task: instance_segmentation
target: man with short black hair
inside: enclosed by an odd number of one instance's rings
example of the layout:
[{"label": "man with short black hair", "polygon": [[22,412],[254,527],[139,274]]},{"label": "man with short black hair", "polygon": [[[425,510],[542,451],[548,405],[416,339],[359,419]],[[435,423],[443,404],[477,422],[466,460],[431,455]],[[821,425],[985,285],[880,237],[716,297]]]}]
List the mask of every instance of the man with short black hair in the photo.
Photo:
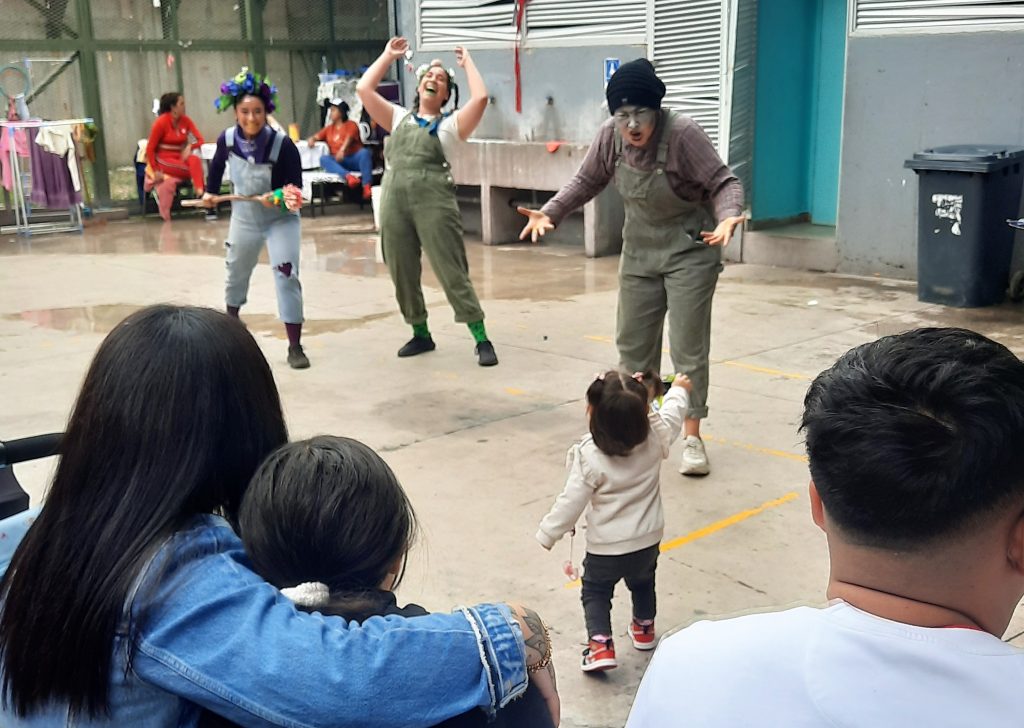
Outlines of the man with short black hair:
[{"label": "man with short black hair", "polygon": [[827,535],[831,568],[827,609],[799,608],[694,625],[665,640],[654,657],[637,694],[627,727],[776,725],[783,726],[1019,726],[1024,724],[1024,653],[1000,640],[1024,591],[1024,364],[1001,344],[964,329],[920,329],[858,346],[817,377],[806,394],[803,421],[812,479],[809,490],[813,520]]}]

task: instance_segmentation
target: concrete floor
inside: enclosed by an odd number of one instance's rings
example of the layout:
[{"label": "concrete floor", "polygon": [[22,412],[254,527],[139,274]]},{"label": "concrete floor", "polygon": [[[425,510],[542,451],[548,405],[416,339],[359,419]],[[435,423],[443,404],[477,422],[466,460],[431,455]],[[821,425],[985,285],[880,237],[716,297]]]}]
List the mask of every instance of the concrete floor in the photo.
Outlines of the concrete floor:
[{"label": "concrete floor", "polygon": [[[570,546],[563,540],[548,554],[532,539],[537,524],[564,483],[564,451],[585,429],[582,397],[593,373],[616,362],[613,341],[617,259],[588,260],[575,247],[468,246],[471,267],[502,364],[489,370],[476,366],[470,335],[453,317],[430,275],[428,295],[437,352],[406,361],[393,355],[410,333],[397,314],[386,269],[378,260],[370,215],[343,210],[303,223],[302,272],[308,317],[305,342],[313,368],[297,372],[286,367],[284,333],[277,320],[270,269],[258,269],[243,316],[274,367],[293,438],[326,432],[357,437],[379,450],[399,475],[419,515],[423,531],[399,598],[439,610],[461,603],[515,598],[536,608],[551,626],[566,726],[621,727],[648,658],[619,640],[620,669],[598,677],[583,675],[576,666],[584,637],[578,590],[560,574]],[[727,266],[718,287],[713,322],[711,414],[704,427],[714,472],[704,480],[685,479],[676,473],[680,446],[662,469],[668,546],[659,567],[659,632],[703,618],[821,601],[828,570],[824,541],[809,519],[801,437],[796,430],[804,392],[811,378],[854,344],[921,325],[963,325],[993,336],[1024,355],[1024,319],[1020,305],[965,311],[920,303],[907,282],[797,272],[749,265]],[[109,223],[78,235],[0,239],[0,438],[7,439],[61,429],[90,358],[106,332],[131,310],[159,301],[221,306],[225,220],[209,223],[185,216],[167,227],[154,220]],[[17,468],[36,501],[42,497],[53,462],[36,462]],[[612,618],[623,631],[630,607],[619,593]],[[1007,636],[1024,631],[1024,619],[1017,618]]]}]

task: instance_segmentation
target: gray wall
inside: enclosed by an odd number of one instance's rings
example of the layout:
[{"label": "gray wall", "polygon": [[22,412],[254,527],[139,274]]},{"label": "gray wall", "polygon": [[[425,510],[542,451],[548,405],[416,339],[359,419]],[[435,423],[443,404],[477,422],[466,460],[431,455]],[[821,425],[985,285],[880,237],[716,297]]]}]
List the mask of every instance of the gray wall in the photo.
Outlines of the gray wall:
[{"label": "gray wall", "polygon": [[[646,46],[588,46],[561,48],[523,48],[521,54],[522,114],[515,113],[514,61],[512,45],[501,50],[471,49],[472,55],[495,101],[488,109],[474,138],[525,141],[553,141],[590,142],[599,125],[607,118],[607,110],[601,107],[604,99],[603,62],[604,58],[618,58],[623,62],[645,55]],[[453,51],[416,50],[415,0],[396,0],[398,32],[409,39],[415,53],[412,63],[414,67],[439,57],[446,66],[455,66]],[[403,72],[405,99],[410,102],[415,92],[414,74]],[[456,76],[462,94],[468,94],[463,73],[456,68]],[[554,103],[546,103],[549,95]]]},{"label": "gray wall", "polygon": [[916,278],[917,182],[914,172],[902,167],[903,161],[925,147],[962,143],[1024,144],[1024,32],[1000,32],[868,37],[850,36],[848,47],[837,231],[841,271]]}]

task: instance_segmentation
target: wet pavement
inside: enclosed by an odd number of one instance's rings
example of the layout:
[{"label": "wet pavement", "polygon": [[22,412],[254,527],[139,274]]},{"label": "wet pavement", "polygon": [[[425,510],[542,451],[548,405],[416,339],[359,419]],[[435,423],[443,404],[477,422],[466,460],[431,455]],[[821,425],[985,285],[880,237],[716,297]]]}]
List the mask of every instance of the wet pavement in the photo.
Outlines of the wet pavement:
[{"label": "wet pavement", "polygon": [[[467,246],[471,270],[501,364],[489,369],[477,367],[469,331],[457,323],[427,267],[424,280],[437,352],[403,361],[393,355],[409,334],[395,306],[369,213],[338,207],[327,216],[304,220],[301,265],[307,317],[304,340],[313,368],[297,372],[286,367],[284,329],[277,321],[271,272],[265,263],[253,274],[249,303],[241,313],[274,368],[293,438],[328,432],[360,438],[383,453],[409,493],[424,529],[399,596],[436,610],[467,602],[515,598],[536,607],[551,625],[567,726],[621,726],[649,655],[633,651],[619,634],[619,669],[599,677],[582,675],[576,666],[584,638],[578,589],[561,576],[561,563],[571,555],[567,540],[546,553],[532,538],[537,524],[564,483],[564,452],[585,429],[583,395],[593,373],[615,363],[614,335],[617,259],[584,259],[581,246]],[[811,378],[850,347],[877,337],[922,325],[963,326],[983,332],[1024,355],[1024,308],[1016,304],[960,311],[917,301],[914,285],[903,281],[816,274],[746,265],[729,265],[718,286],[713,321],[711,412],[704,429],[714,472],[702,480],[678,476],[679,444],[662,470],[667,546],[659,565],[659,632],[700,619],[799,603],[821,604],[828,570],[824,540],[810,521],[806,496],[807,473],[797,426],[803,394]],[[153,219],[106,223],[76,235],[0,239],[0,440],[61,429],[91,356],[110,327],[141,306],[164,301],[221,307],[227,218],[211,223],[186,215],[167,225]],[[35,499],[41,499],[52,463],[44,460],[17,469]],[[620,633],[629,614],[627,597],[618,593],[613,618]],[[1024,619],[1017,618],[1008,636],[1024,631]],[[582,560],[581,538],[571,557]]]}]

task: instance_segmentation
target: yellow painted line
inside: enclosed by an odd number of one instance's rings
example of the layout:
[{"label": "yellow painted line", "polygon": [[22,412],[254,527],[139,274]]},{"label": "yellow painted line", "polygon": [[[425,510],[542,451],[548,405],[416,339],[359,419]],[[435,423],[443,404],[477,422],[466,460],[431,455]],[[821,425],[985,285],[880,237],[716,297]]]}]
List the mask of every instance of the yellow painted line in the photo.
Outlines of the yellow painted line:
[{"label": "yellow painted line", "polygon": [[585,335],[583,338],[587,340],[592,341],[603,343],[614,343],[612,338],[607,336]]},{"label": "yellow painted line", "polygon": [[732,360],[719,362],[724,365],[743,369],[754,372],[768,374],[774,376],[778,376],[789,379],[810,381],[813,377],[799,373],[786,372],[779,370],[747,364]]},{"label": "yellow painted line", "polygon": [[730,446],[759,454],[791,460],[804,463],[808,462],[807,456],[786,451],[768,448],[763,447],[751,444],[719,437],[705,433],[701,433],[701,438],[706,441]]},{"label": "yellow painted line", "polygon": [[[799,494],[794,491],[773,500],[768,501],[756,507],[739,512],[682,536],[667,542],[661,543],[659,551],[663,553],[680,547],[706,537],[721,530],[737,524],[763,512],[797,499]],[[577,579],[565,584],[565,588],[576,588],[581,586],[581,580]]]},{"label": "yellow painted line", "polygon": [[511,387],[505,387],[504,390],[506,393],[515,396],[521,396],[525,394],[525,391],[517,388]]}]

